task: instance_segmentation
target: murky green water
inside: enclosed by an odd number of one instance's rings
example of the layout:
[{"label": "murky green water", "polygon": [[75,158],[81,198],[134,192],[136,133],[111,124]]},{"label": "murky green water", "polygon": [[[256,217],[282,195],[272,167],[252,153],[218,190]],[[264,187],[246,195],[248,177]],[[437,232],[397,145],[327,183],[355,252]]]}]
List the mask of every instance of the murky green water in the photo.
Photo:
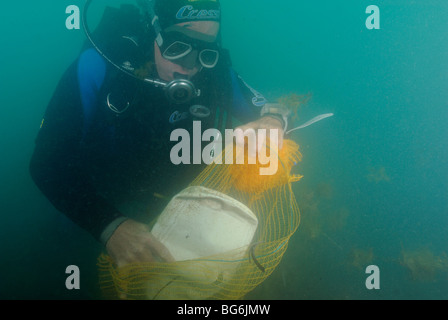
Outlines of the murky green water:
[{"label": "murky green water", "polygon": [[[231,50],[234,67],[245,80],[272,100],[291,94],[309,94],[313,98],[297,111],[297,125],[319,114],[333,112],[333,117],[291,134],[301,146],[303,160],[298,169],[305,177],[294,186],[302,215],[301,226],[292,239],[283,261],[270,278],[247,297],[255,299],[448,299],[448,128],[448,40],[447,21],[448,3],[442,0],[388,1],[312,1],[222,0],[224,45]],[[5,2],[0,21],[4,44],[0,53],[2,63],[0,104],[3,112],[0,140],[3,152],[0,161],[1,178],[0,211],[3,218],[0,227],[0,299],[68,299],[96,297],[96,257],[102,248],[86,232],[74,226],[54,209],[33,184],[28,172],[28,165],[43,112],[62,73],[77,55],[84,40],[83,31],[65,29],[65,7],[73,4],[82,7],[84,1],[46,1]],[[71,264],[80,266],[83,281],[81,290],[74,292],[65,289],[65,267]],[[365,25],[367,5],[380,7],[380,30],[368,30]],[[379,290],[366,290],[367,265],[379,266],[381,286]]]}]

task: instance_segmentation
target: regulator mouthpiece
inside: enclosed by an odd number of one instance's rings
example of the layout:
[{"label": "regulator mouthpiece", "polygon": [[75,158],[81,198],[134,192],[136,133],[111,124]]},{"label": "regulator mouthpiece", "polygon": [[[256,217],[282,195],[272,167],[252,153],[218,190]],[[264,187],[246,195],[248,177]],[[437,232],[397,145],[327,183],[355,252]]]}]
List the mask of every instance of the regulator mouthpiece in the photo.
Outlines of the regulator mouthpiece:
[{"label": "regulator mouthpiece", "polygon": [[165,93],[169,101],[176,104],[183,104],[188,102],[194,98],[200,96],[200,90],[196,89],[193,83],[186,79],[176,79],[169,82],[147,78],[145,81],[161,87],[165,90]]}]

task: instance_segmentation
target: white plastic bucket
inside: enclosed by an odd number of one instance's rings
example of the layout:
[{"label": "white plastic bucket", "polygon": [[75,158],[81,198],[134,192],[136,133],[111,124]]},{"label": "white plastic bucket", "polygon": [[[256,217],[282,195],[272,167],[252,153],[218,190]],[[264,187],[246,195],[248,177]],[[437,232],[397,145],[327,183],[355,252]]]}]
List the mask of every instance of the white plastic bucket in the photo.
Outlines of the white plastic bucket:
[{"label": "white plastic bucket", "polygon": [[[199,298],[204,299],[213,298],[222,289],[219,284],[230,280],[247,254],[258,225],[258,220],[254,213],[246,206],[240,202],[224,194],[208,188],[197,186],[192,186],[183,190],[172,199],[159,217],[151,232],[162,243],[166,246],[176,261],[185,261],[186,264],[179,264],[175,272],[171,271],[166,277],[160,278],[149,286],[147,293],[148,299],[159,299],[168,295],[170,299],[180,299]],[[190,263],[186,260],[196,260]]]},{"label": "white plastic bucket", "polygon": [[166,246],[176,261],[190,260],[222,253],[247,246],[251,243],[258,224],[258,220],[254,213],[246,206],[240,202],[220,192],[200,186],[193,186],[185,189],[175,196],[169,203],[158,219],[152,230],[153,235]]}]

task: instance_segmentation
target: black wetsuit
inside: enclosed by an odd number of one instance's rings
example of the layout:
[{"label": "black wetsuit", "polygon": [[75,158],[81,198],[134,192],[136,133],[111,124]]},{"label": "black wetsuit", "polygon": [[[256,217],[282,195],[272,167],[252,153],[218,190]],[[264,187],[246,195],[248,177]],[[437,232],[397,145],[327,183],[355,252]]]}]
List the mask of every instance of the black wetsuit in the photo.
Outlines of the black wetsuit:
[{"label": "black wetsuit", "polygon": [[[234,117],[243,123],[258,118],[265,99],[254,90],[247,86],[228,64],[223,63],[210,70],[201,71],[194,80],[197,87],[201,89],[202,95],[187,105],[169,104],[162,89],[132,78],[117,70],[107,62],[92,48],[87,48],[69,68],[62,78],[46,110],[30,165],[31,175],[38,187],[56,208],[99,240],[102,232],[111,222],[125,215],[150,220],[161,212],[169,199],[188,184],[204,167],[200,165],[173,165],[170,160],[170,150],[177,142],[170,142],[170,134],[176,128],[184,128],[190,131],[194,120],[202,120],[202,132],[207,128],[222,129],[231,125],[228,119]],[[189,107],[194,104],[204,105],[211,110],[211,115],[204,119],[196,119],[189,112]],[[121,110],[130,105],[121,115],[108,108],[107,98],[110,104]]]}]

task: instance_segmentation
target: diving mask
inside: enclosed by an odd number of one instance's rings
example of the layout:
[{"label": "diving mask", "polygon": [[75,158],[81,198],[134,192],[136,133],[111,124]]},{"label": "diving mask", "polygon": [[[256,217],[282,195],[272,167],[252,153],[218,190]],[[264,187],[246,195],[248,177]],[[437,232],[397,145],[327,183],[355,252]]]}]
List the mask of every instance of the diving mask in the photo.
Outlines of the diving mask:
[{"label": "diving mask", "polygon": [[[164,58],[177,64],[192,68],[196,64],[198,60],[202,67],[209,69],[215,67],[219,59],[219,47],[216,41],[216,37],[204,34],[179,26],[173,26],[160,33],[162,41],[156,41]],[[193,53],[197,53],[197,61],[195,56],[193,56],[194,61],[190,61]]]}]

